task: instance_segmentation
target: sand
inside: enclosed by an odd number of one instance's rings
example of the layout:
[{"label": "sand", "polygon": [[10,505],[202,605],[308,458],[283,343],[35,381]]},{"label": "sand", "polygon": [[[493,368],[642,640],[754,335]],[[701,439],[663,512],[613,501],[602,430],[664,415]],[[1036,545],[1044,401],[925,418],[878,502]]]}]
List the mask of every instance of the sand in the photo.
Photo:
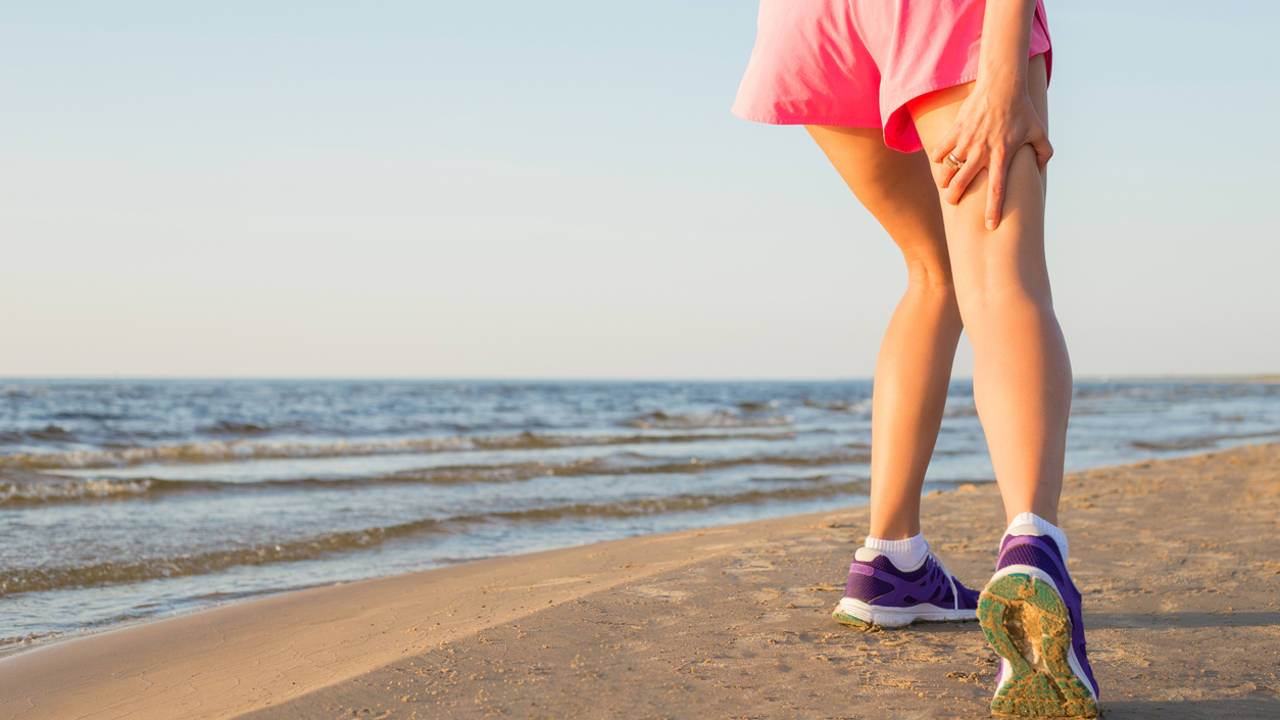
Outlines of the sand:
[{"label": "sand", "polygon": [[[840,596],[849,556],[866,527],[865,507],[732,526],[635,538],[285,594],[44,646],[0,660],[0,718],[449,718],[453,717],[640,718],[984,718],[997,664],[975,622],[864,632],[834,624],[828,615]],[[1070,568],[1083,592],[1090,653],[1107,718],[1280,718],[1280,443],[1071,474],[1064,493],[1063,523],[1072,538]],[[994,486],[984,485],[929,495],[924,502],[925,529],[948,566],[967,582],[980,585],[991,571],[1003,517]]]}]

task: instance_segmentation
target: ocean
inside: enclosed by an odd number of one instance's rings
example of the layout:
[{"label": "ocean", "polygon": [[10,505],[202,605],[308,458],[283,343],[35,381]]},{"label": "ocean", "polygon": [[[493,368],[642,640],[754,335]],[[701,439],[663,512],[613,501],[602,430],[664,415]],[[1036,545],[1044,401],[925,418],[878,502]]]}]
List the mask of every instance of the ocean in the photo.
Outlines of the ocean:
[{"label": "ocean", "polygon": [[[867,502],[871,381],[637,382],[628,381],[0,380],[0,654],[64,637],[265,594],[641,534],[723,524],[862,504]],[[1149,380],[1077,380],[1068,439],[1068,471],[1280,439],[1280,383]],[[925,491],[994,481],[968,381],[954,381]]]}]

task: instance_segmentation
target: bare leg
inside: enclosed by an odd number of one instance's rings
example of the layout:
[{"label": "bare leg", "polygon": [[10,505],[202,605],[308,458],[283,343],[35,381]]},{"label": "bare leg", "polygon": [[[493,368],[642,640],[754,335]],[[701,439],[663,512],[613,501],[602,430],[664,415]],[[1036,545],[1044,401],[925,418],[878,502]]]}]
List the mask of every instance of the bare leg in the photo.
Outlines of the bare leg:
[{"label": "bare leg", "polygon": [[962,328],[953,288],[942,218],[926,156],[922,153],[905,154],[885,147],[880,129],[810,126],[806,127],[858,199],[876,217],[902,251],[907,266],[908,286],[892,317],[881,344],[875,372],[872,417],[870,536],[889,540],[904,539],[919,533],[920,490],[941,422],[955,349]]},{"label": "bare leg", "polygon": [[[1008,175],[1004,218],[996,231],[985,230],[986,170],[980,171],[956,205],[941,203],[959,310],[975,351],[974,396],[1009,520],[1026,510],[1057,524],[1058,501],[1062,480],[1066,432],[1072,385],[1071,370],[1065,342],[1053,308],[1044,250],[1044,186],[1033,149],[1027,144],[1014,153]],[[974,84],[970,83],[925,95],[908,106],[926,149],[939,143]],[[1032,100],[1042,119],[1047,119],[1046,77],[1043,56],[1035,56],[1029,65],[1028,82]]]}]

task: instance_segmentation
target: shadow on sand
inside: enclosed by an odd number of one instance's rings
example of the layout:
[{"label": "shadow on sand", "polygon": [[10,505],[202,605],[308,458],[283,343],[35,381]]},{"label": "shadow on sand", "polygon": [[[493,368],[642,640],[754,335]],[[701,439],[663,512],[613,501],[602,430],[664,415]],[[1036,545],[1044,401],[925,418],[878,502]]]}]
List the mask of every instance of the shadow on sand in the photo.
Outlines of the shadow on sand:
[{"label": "shadow on sand", "polygon": [[1133,720],[1137,719],[1184,720],[1196,719],[1213,720],[1269,720],[1280,717],[1280,699],[1252,698],[1193,701],[1171,701],[1163,702],[1141,701],[1103,701],[1103,720]]}]

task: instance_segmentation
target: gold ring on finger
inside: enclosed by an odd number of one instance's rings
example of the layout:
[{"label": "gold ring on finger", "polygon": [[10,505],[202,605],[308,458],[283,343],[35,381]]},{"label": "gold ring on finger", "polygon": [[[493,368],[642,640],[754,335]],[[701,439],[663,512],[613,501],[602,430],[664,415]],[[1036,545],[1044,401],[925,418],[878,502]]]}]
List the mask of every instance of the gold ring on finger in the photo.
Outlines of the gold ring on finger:
[{"label": "gold ring on finger", "polygon": [[949,152],[944,158],[944,162],[953,169],[958,169],[963,165],[964,161],[956,157],[953,152]]}]

